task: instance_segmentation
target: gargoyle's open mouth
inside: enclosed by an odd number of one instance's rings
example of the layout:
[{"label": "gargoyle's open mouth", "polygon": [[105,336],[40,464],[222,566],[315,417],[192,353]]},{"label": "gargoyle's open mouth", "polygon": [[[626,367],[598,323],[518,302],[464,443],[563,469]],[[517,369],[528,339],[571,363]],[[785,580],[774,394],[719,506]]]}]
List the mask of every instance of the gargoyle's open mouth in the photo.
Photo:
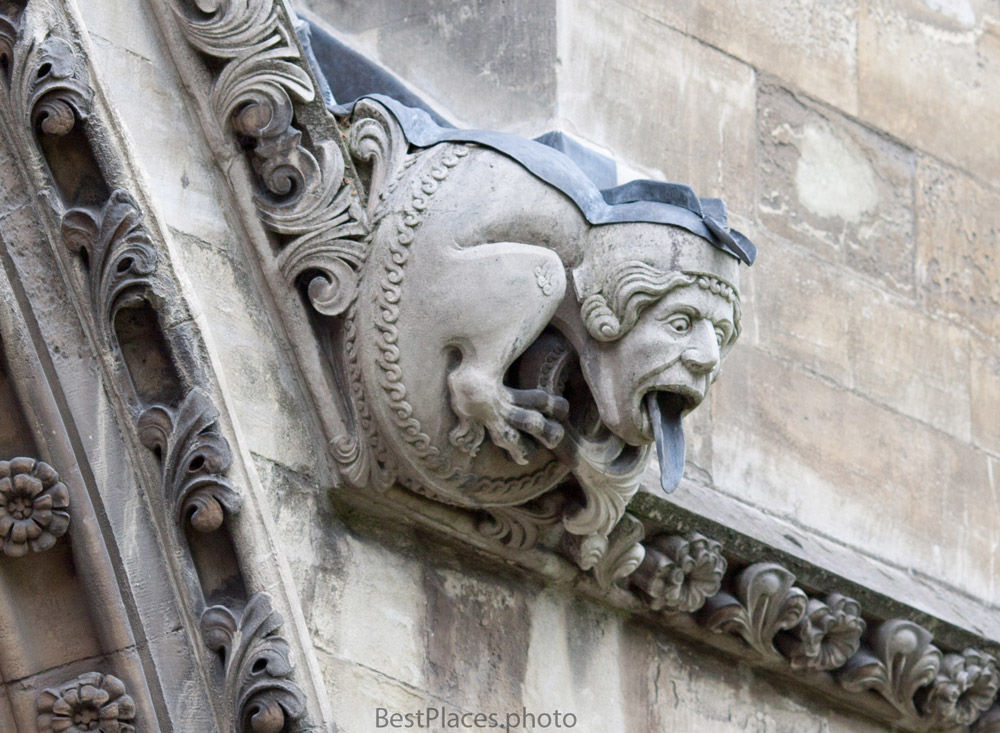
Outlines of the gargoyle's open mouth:
[{"label": "gargoyle's open mouth", "polygon": [[684,470],[686,446],[681,419],[683,414],[698,404],[700,397],[676,391],[654,390],[644,395],[644,401],[651,421],[660,467],[661,487],[665,493],[671,493],[678,485]]}]

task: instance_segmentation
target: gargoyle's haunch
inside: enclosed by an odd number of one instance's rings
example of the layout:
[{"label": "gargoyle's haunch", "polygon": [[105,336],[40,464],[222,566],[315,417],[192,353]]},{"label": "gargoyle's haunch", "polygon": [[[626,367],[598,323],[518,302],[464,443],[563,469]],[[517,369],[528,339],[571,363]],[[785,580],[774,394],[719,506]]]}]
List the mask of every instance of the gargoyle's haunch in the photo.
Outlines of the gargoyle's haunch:
[{"label": "gargoyle's haunch", "polygon": [[[598,193],[563,157],[546,148],[533,163],[515,160],[503,146],[512,139],[492,133],[463,143],[456,132],[424,148],[408,143],[396,119],[407,113],[369,100],[355,109],[354,129],[370,136],[372,119],[379,120],[379,145],[353,137],[353,149],[370,165],[372,228],[345,318],[343,351],[359,437],[346,436],[338,447],[346,478],[355,486],[387,486],[395,481],[440,501],[480,509],[524,507],[522,514],[503,512],[530,522],[553,513],[532,510],[533,502],[554,490],[561,496],[563,529],[585,541],[589,567],[599,564],[629,499],[637,490],[655,439],[666,491],[674,489],[683,471],[684,449],[681,416],[701,403],[740,330],[737,255],[752,259],[750,242],[724,228],[724,215],[702,216],[698,201],[686,187],[641,183],[610,192],[588,212],[580,201]],[[621,569],[600,574],[611,578],[633,570],[642,554],[616,552]],[[314,296],[325,291],[322,279],[309,288]],[[661,198],[636,202],[637,194]]]}]

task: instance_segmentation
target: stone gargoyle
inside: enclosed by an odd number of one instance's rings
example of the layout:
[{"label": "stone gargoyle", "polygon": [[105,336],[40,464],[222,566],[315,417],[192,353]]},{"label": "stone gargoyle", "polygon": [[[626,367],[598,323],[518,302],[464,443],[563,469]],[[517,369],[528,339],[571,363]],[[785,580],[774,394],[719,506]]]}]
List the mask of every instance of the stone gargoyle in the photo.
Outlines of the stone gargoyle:
[{"label": "stone gargoyle", "polygon": [[[640,181],[601,192],[566,155],[539,143],[501,134],[439,127],[425,114],[386,98],[371,98],[353,105],[347,142],[368,183],[369,230],[362,262],[338,283],[338,302],[326,312],[341,313],[339,355],[347,380],[355,433],[338,441],[336,453],[347,482],[361,488],[398,483],[435,500],[488,512],[492,534],[522,548],[532,545],[546,527],[554,527],[576,561],[606,584],[631,572],[642,559],[641,533],[621,529],[627,503],[638,489],[655,443],[664,490],[674,489],[684,469],[684,441],[680,418],[702,401],[740,331],[738,264],[752,262],[756,250],[747,239],[726,227],[723,203],[698,199],[687,186]],[[309,285],[313,303],[321,302],[329,279],[317,278]]]}]

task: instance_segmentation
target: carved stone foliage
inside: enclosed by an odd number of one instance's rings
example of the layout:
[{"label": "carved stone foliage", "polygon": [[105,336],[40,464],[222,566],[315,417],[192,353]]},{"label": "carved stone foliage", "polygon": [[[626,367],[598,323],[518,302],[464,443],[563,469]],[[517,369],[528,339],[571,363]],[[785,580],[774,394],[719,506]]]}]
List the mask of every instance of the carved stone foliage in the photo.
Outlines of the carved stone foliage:
[{"label": "carved stone foliage", "polygon": [[21,557],[30,551],[37,552],[51,548],[69,527],[69,494],[66,486],[60,482],[56,471],[46,463],[30,458],[21,457],[6,461],[0,461],[0,536],[3,554],[9,557]]},{"label": "carved stone foliage", "polygon": [[93,672],[82,675],[57,689],[47,689],[40,694],[37,700],[37,724],[39,733],[79,733],[98,731],[102,733],[134,733],[136,729],[132,723],[136,713],[134,701],[126,692],[125,684],[115,676]]},{"label": "carved stone foliage", "polygon": [[778,643],[783,652],[788,658],[793,668],[815,671],[836,669],[844,664],[858,650],[866,622],[860,617],[860,605],[852,599],[837,593],[832,593],[824,601],[810,599],[803,618],[790,635],[782,637]]},{"label": "carved stone foliage", "polygon": [[1000,686],[1000,676],[996,661],[991,656],[974,649],[968,649],[960,654],[945,654],[933,683],[921,702],[920,709],[925,717],[938,727],[948,727],[958,725],[968,725],[974,722],[993,704]]},{"label": "carved stone foliage", "polygon": [[10,110],[20,129],[40,131],[46,134],[61,136],[69,133],[79,121],[85,120],[90,115],[93,92],[90,86],[85,67],[75,55],[70,45],[63,39],[48,34],[48,29],[31,23],[30,9],[16,18],[0,14],[0,78],[6,88]]},{"label": "carved stone foliage", "polygon": [[696,532],[691,532],[684,536],[672,535],[660,535],[644,543],[646,552],[642,564],[630,578],[631,584],[641,592],[653,609],[691,613],[700,609],[708,598],[718,594],[728,564],[721,552],[721,544],[715,541],[708,539]]},{"label": "carved stone foliage", "polygon": [[242,500],[225,475],[231,463],[229,444],[217,429],[218,412],[205,392],[194,387],[177,408],[155,405],[144,412],[138,420],[137,427],[140,439],[147,448],[157,451],[162,465],[164,487],[174,506],[178,523],[188,518],[195,529],[204,532],[213,531],[222,525],[226,513],[233,514],[239,511]]},{"label": "carved stone foliage", "polygon": [[848,690],[872,689],[879,693],[907,718],[920,719],[914,698],[918,690],[933,683],[940,669],[942,658],[941,651],[931,643],[933,638],[932,634],[915,623],[902,619],[892,619],[881,624],[876,628],[869,641],[870,646],[861,650],[850,659],[840,675],[841,683]]},{"label": "carved stone foliage", "polygon": [[83,256],[87,273],[91,303],[97,325],[102,337],[112,342],[114,316],[120,308],[133,305],[139,300],[147,297],[152,288],[151,277],[157,265],[157,254],[142,223],[142,216],[134,199],[125,191],[116,189],[100,209],[78,208],[66,212],[62,219],[62,236],[67,249]]},{"label": "carved stone foliage", "polygon": [[186,38],[202,53],[227,61],[212,86],[212,104],[219,123],[250,143],[256,179],[255,201],[260,218],[269,230],[289,238],[279,263],[284,274],[293,279],[303,272],[313,273],[308,293],[318,311],[332,316],[344,311],[353,296],[354,270],[363,259],[363,245],[351,237],[363,237],[367,231],[363,212],[344,178],[345,163],[339,142],[333,138],[316,142],[311,150],[303,144],[301,132],[293,126],[294,102],[311,102],[317,95],[280,5],[270,0],[231,2],[208,0],[197,3],[194,11],[175,7]]},{"label": "carved stone foliage", "polygon": [[794,587],[795,576],[783,567],[773,563],[759,563],[750,566],[741,572],[737,579],[737,596],[723,592],[711,598],[705,606],[705,626],[713,631],[738,633],[748,645],[763,656],[779,656],[774,644],[778,632],[796,627],[803,620],[809,600],[801,589]]},{"label": "carved stone foliage", "polygon": [[271,608],[270,596],[265,593],[256,593],[250,599],[241,613],[237,614],[224,606],[217,605],[206,609],[201,618],[201,626],[207,646],[221,654],[224,661],[225,698],[233,707],[232,729],[239,732],[276,733],[292,730],[291,723],[302,716],[305,708],[305,696],[291,678],[293,670],[288,643],[277,633],[283,622],[281,616]]}]

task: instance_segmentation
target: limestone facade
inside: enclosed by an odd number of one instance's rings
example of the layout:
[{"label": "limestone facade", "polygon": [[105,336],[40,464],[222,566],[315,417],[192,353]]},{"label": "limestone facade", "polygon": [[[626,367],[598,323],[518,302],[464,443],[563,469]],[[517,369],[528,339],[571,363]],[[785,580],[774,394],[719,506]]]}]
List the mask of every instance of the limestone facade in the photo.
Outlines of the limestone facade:
[{"label": "limestone facade", "polygon": [[[246,2],[0,0],[0,340],[3,346],[0,485],[5,533],[0,551],[0,730],[129,730],[391,731],[391,714],[492,714],[572,717],[575,730],[777,731],[998,730],[1000,429],[1000,4],[995,0],[837,0],[825,3],[466,0]],[[278,139],[324,163],[341,155],[351,187],[362,177],[294,34],[293,8],[392,72],[457,124],[533,136],[555,127],[618,159],[624,176],[688,182],[700,195],[726,198],[732,225],[755,241],[761,256],[741,272],[742,332],[706,402],[685,418],[687,461],[681,486],[664,498],[651,468],[628,507],[643,564],[610,583],[582,570],[562,544],[520,548],[492,537],[483,516],[395,486],[377,492],[343,479],[334,436],[352,432],[320,326],[330,325],[280,255],[291,238],[263,215],[259,142]],[[253,113],[283,93],[295,112],[273,136]]]}]

